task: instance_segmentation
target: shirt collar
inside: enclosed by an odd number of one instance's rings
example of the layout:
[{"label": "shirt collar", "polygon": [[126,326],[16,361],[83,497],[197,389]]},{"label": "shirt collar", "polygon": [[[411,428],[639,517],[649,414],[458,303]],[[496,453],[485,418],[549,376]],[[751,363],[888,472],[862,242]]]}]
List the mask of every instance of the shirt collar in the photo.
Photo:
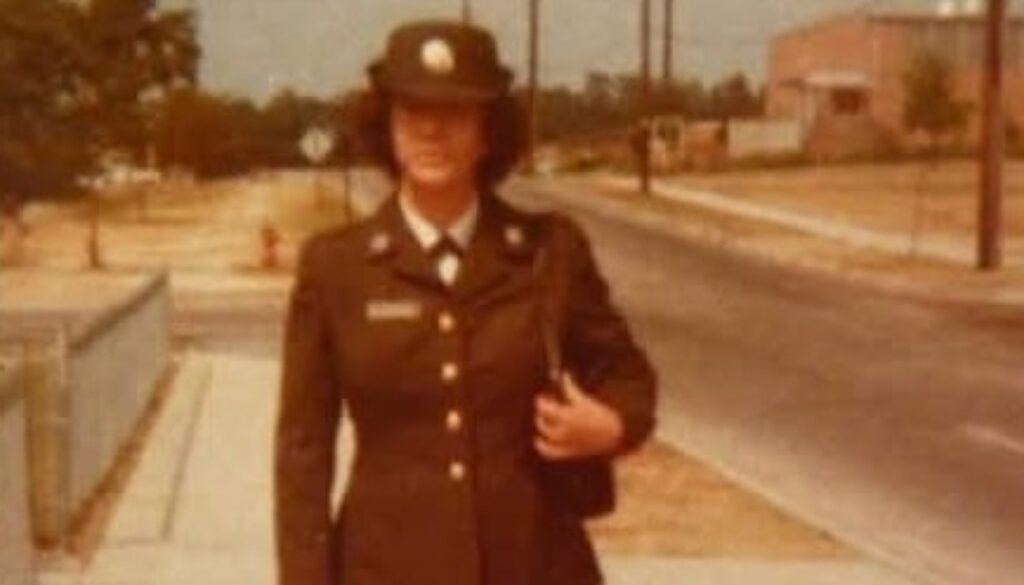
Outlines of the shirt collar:
[{"label": "shirt collar", "polygon": [[[425,249],[430,249],[442,238],[442,232],[424,216],[415,206],[413,202],[404,194],[399,194],[398,198],[401,212],[406,224],[419,244]],[[446,231],[448,236],[463,249],[467,248],[478,221],[479,213],[479,197],[474,197],[471,204],[451,223]]]}]

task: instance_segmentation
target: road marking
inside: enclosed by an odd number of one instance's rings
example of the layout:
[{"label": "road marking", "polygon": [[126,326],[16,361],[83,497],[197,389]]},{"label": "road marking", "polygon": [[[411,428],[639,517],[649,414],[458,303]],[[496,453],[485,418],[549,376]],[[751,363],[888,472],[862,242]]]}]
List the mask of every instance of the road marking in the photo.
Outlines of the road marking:
[{"label": "road marking", "polygon": [[958,430],[960,434],[975,442],[990,446],[994,446],[1003,449],[1024,458],[1024,441],[1018,440],[1002,431],[993,427],[975,423],[971,423],[960,426]]}]

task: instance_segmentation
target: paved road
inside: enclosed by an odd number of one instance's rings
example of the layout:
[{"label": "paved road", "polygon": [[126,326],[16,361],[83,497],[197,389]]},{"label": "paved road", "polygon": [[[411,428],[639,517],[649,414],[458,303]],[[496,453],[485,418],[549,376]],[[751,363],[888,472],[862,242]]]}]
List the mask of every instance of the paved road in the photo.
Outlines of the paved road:
[{"label": "paved road", "polygon": [[[638,334],[648,344],[663,379],[662,432],[793,511],[930,583],[1019,583],[1024,570],[1024,340],[1024,315],[1020,311],[912,301],[782,268],[634,227],[622,218],[594,212],[584,196],[558,199],[558,204],[580,219],[594,240],[600,262],[611,277],[618,299],[632,316]],[[520,186],[515,197],[544,207],[555,203]]]}]

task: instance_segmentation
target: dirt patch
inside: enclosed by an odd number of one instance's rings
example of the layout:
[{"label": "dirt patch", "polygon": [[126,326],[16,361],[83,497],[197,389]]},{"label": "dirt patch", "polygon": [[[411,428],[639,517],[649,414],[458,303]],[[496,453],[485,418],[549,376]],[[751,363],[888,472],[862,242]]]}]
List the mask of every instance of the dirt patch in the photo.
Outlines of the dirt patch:
[{"label": "dirt patch", "polygon": [[157,268],[228,271],[255,271],[264,266],[266,228],[272,228],[279,266],[284,270],[293,265],[297,247],[312,233],[347,222],[352,215],[342,178],[331,174],[281,172],[201,183],[173,182],[111,192],[86,201],[54,207],[51,212],[32,219],[30,233],[20,238],[6,237],[0,244],[0,263],[10,266],[70,268],[88,267],[87,244],[91,236],[91,218],[98,216],[95,230],[102,266],[109,270]]},{"label": "dirt patch", "polygon": [[855,553],[824,532],[795,520],[762,498],[731,483],[711,467],[660,442],[653,442],[635,454],[623,460],[617,469],[620,503],[615,514],[589,524],[597,547],[603,553],[630,555],[664,555],[703,558],[721,557],[772,560],[839,560],[857,557]]}]

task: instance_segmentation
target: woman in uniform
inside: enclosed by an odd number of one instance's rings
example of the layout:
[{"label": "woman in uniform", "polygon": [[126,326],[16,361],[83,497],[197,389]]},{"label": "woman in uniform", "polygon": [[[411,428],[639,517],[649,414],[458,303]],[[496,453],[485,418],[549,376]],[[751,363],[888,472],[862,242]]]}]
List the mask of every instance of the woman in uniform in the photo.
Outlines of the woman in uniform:
[{"label": "woman in uniform", "polygon": [[[394,193],[369,219],[316,235],[303,246],[287,316],[279,413],[275,441],[275,522],[281,585],[595,585],[603,581],[582,520],[610,508],[607,462],[638,447],[652,432],[655,397],[654,373],[613,304],[582,230],[562,215],[515,210],[494,193],[523,150],[522,116],[509,92],[511,73],[499,62],[492,35],[475,26],[444,21],[417,21],[395,29],[382,56],[369,67],[370,86],[359,119],[366,147],[394,180]],[[340,511],[332,515],[330,496],[335,476],[335,440],[343,407],[354,423],[356,453]]]}]

